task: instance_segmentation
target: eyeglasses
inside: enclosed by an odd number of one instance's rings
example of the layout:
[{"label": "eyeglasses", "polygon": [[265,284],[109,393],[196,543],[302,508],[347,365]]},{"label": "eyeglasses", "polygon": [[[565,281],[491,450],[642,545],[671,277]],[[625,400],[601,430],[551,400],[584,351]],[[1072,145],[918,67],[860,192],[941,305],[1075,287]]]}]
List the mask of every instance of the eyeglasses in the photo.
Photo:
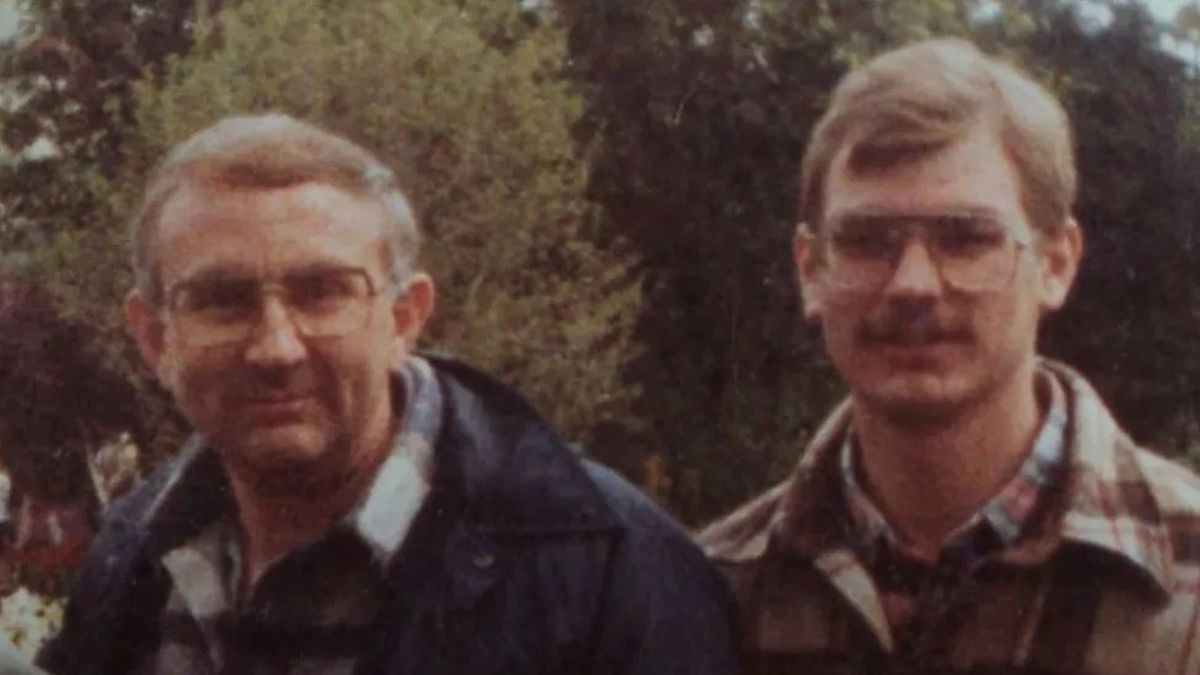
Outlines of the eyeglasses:
[{"label": "eyeglasses", "polygon": [[278,293],[298,333],[304,337],[317,338],[341,337],[365,325],[370,312],[370,300],[379,293],[366,269],[333,267],[306,269],[289,272],[276,279],[263,279],[247,276],[204,276],[175,283],[169,287],[166,296],[168,309],[176,320],[179,331],[189,343],[202,347],[223,345],[248,340],[260,324],[265,295]]},{"label": "eyeglasses", "polygon": [[885,287],[893,275],[911,237],[918,233],[943,282],[959,291],[971,293],[994,292],[1008,285],[1014,276],[1020,252],[1031,243],[1029,238],[1020,236],[1009,227],[989,215],[972,213],[949,213],[945,214],[858,214],[831,221],[822,233],[813,236],[803,224],[799,236],[822,239],[827,245],[824,251],[827,278],[837,288],[856,293],[874,293]]}]

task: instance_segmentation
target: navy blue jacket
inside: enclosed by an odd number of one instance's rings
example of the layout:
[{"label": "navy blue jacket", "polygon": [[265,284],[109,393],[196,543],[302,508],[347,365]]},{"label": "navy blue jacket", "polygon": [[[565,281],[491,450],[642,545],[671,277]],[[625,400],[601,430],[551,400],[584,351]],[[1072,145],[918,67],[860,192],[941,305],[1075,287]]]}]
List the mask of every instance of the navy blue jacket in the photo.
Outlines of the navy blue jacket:
[{"label": "navy blue jacket", "polygon": [[[380,615],[378,634],[359,661],[358,674],[437,674],[696,675],[731,673],[736,670],[732,605],[726,587],[695,545],[659,508],[615,474],[573,453],[523,399],[493,380],[460,364],[431,358],[443,389],[446,417],[436,447],[435,483],[390,571],[390,594]],[[94,675],[127,673],[132,659],[156,647],[159,615],[170,586],[158,558],[213,520],[228,497],[223,471],[211,451],[196,461],[170,464],[112,509],[81,570],[66,611],[63,630],[39,655],[38,664],[58,675]],[[150,508],[169,482],[176,483],[169,502]]]}]

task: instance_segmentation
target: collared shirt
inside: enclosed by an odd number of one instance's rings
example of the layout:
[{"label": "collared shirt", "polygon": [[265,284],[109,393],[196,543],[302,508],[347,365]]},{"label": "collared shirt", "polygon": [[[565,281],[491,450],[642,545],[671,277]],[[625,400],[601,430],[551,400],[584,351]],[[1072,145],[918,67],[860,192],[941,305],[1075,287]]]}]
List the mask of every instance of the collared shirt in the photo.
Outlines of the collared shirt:
[{"label": "collared shirt", "polygon": [[742,618],[746,673],[1070,673],[1096,675],[1193,675],[1200,672],[1200,479],[1187,470],[1140,448],[1120,429],[1089,384],[1069,367],[1043,360],[1038,371],[1058,381],[1065,395],[1064,462],[1057,488],[1042,491],[1037,508],[1045,512],[1025,521],[1016,540],[985,555],[936,615],[900,636],[889,622],[877,579],[862,557],[847,509],[839,458],[852,417],[848,402],[839,407],[815,434],[792,477],[705,530],[699,540],[735,590]]},{"label": "collared shirt", "polygon": [[398,372],[405,394],[405,409],[390,451],[361,500],[323,538],[274,562],[245,597],[238,597],[242,553],[236,515],[230,512],[163,556],[162,563],[171,581],[170,592],[161,617],[161,645],[138,672],[201,675],[212,673],[341,675],[350,673],[371,636],[376,613],[386,588],[386,572],[430,489],[433,466],[433,449],[442,421],[442,398],[436,378],[427,361],[415,356],[408,359]]},{"label": "collared shirt", "polygon": [[846,434],[838,455],[844,499],[858,554],[875,579],[889,623],[895,633],[900,633],[919,611],[935,601],[929,596],[955,593],[954,583],[970,577],[987,556],[1002,548],[1015,546],[1023,533],[1033,527],[1041,509],[1061,487],[1060,480],[1065,461],[1066,399],[1061,384],[1042,371],[1037,378],[1037,388],[1044,402],[1044,416],[1030,450],[1015,474],[992,498],[946,538],[937,561],[932,565],[922,562],[892,527],[863,485],[856,461],[857,441],[853,430]]}]

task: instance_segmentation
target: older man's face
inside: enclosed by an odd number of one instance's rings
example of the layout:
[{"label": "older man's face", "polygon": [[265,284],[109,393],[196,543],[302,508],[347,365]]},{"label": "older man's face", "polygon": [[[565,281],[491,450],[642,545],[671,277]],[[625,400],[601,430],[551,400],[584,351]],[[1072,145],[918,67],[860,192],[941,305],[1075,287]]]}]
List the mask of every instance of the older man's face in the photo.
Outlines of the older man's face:
[{"label": "older man's face", "polygon": [[431,306],[412,300],[416,295],[429,302],[433,288],[423,275],[416,279],[417,292],[405,292],[396,299],[388,292],[384,237],[386,214],[378,200],[322,184],[310,183],[278,189],[222,189],[187,186],[167,201],[162,210],[155,248],[165,295],[164,308],[150,308],[133,296],[128,309],[143,352],[192,424],[216,446],[227,464],[261,477],[337,479],[388,439],[393,420],[388,373],[409,351]]},{"label": "older man's face", "polygon": [[888,167],[862,172],[850,171],[845,151],[832,164],[827,181],[821,234],[812,240],[798,239],[796,252],[808,316],[821,324],[828,352],[857,400],[901,419],[939,418],[981,401],[1032,363],[1040,314],[1063,303],[1079,257],[1079,233],[1073,223],[1059,235],[1036,237],[1022,206],[1020,181],[1015,167],[990,128],[980,126],[964,138],[935,152]]}]

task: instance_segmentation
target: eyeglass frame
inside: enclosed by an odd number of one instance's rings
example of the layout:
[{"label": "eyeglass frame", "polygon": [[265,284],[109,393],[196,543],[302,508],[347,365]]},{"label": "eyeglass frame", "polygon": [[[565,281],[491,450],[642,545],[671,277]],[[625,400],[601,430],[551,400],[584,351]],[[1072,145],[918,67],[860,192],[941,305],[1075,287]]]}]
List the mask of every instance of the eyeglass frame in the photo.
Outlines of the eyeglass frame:
[{"label": "eyeglass frame", "polygon": [[[880,220],[891,219],[915,223],[906,227],[905,235],[891,255],[886,274],[881,274],[878,281],[869,285],[856,285],[852,283],[834,282],[839,290],[867,295],[881,292],[894,276],[906,252],[909,240],[914,236],[913,230],[919,231],[918,239],[928,255],[941,283],[959,292],[974,294],[996,292],[1011,284],[1017,271],[1021,254],[1035,242],[1036,235],[1022,236],[1002,220],[989,214],[966,211],[947,211],[949,212],[915,213],[867,212],[850,214],[856,218],[876,218]],[[1005,235],[1005,245],[1012,244],[1012,262],[1003,278],[990,285],[975,287],[958,283],[947,276],[943,259],[944,252],[930,242],[927,232],[933,227],[927,221],[954,218],[968,218],[988,221],[1000,225]],[[818,251],[818,259],[825,268],[829,269],[828,261],[834,245],[830,232],[836,228],[830,224],[815,233],[806,221],[797,224],[796,237],[816,246],[824,245]]]},{"label": "eyeglass frame", "polygon": [[[372,308],[371,303],[376,297],[394,291],[396,298],[406,292],[409,282],[390,274],[377,286],[369,271],[362,267],[350,266],[316,266],[309,268],[301,268],[283,273],[259,277],[248,276],[244,277],[232,276],[228,278],[256,282],[258,303],[255,315],[244,322],[245,335],[199,343],[194,346],[209,348],[228,346],[246,341],[252,337],[257,326],[262,322],[266,296],[271,293],[278,294],[289,321],[297,334],[306,339],[335,339],[343,337],[366,325],[371,315]],[[284,281],[288,276],[316,272],[353,273],[366,282],[366,293],[356,298],[355,302],[361,302],[365,310],[357,328],[352,325],[338,332],[326,334],[314,333],[306,327],[302,313],[287,298],[287,288]],[[162,295],[163,301],[159,306],[160,313],[178,317],[183,315],[176,306],[178,294],[189,285],[201,282],[206,279],[193,277],[175,282],[167,286]]]}]

